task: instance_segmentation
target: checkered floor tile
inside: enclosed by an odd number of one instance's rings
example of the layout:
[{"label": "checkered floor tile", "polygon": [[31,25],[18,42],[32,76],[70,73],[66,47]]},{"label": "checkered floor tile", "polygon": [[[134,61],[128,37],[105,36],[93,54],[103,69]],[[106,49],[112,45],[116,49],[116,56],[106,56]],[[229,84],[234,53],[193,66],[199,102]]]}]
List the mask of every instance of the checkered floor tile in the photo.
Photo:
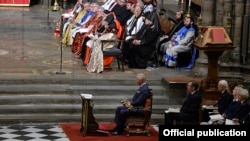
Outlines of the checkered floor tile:
[{"label": "checkered floor tile", "polygon": [[[1,126],[0,129],[0,141],[69,141],[69,140],[66,135],[60,127],[59,125],[11,125],[9,126]],[[153,125],[153,126],[157,132],[158,131],[158,127],[157,125]]]},{"label": "checkered floor tile", "polygon": [[61,128],[57,125],[12,125],[10,126],[1,126],[0,129],[0,140],[3,141],[69,141],[69,140]]}]

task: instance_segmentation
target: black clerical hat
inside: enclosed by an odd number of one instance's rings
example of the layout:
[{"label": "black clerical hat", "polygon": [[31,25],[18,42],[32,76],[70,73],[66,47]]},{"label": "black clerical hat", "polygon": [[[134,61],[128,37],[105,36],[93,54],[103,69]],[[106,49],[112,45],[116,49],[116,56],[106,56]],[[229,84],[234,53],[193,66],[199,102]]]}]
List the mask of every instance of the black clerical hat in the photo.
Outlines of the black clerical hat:
[{"label": "black clerical hat", "polygon": [[147,19],[153,22],[154,22],[157,17],[155,16],[157,16],[155,12],[146,12],[143,16]]}]

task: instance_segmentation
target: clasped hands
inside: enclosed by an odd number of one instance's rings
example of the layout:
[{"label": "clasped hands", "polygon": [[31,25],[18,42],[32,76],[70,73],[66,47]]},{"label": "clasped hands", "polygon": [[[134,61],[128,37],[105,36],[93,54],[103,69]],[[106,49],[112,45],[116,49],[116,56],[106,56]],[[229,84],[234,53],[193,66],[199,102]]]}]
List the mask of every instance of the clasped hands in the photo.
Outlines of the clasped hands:
[{"label": "clasped hands", "polygon": [[121,101],[122,104],[129,109],[129,108],[133,107],[132,106],[129,100],[125,99]]},{"label": "clasped hands", "polygon": [[140,40],[135,40],[137,39],[133,40],[133,44],[136,45],[140,45]]}]

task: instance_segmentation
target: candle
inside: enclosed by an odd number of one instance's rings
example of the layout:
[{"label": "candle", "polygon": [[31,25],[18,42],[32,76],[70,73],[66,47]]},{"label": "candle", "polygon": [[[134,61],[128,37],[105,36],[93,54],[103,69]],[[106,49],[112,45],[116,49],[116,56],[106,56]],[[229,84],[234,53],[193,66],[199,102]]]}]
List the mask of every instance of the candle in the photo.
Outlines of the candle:
[{"label": "candle", "polygon": [[184,3],[184,0],[181,0],[181,3]]},{"label": "candle", "polygon": [[191,0],[189,0],[189,5],[188,5],[190,8],[191,4]]}]

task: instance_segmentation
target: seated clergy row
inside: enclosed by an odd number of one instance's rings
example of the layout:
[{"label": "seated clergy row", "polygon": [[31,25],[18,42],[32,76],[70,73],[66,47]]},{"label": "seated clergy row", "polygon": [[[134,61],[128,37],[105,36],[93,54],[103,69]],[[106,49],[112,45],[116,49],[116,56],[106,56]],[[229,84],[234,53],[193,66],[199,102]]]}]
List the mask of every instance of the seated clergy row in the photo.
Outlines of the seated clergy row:
[{"label": "seated clergy row", "polygon": [[[115,20],[118,19],[114,13],[112,12],[104,12],[104,8],[95,3],[84,2],[84,6],[82,9],[82,15],[80,11],[76,16],[75,20],[71,20],[67,22],[69,23],[64,24],[64,31],[65,31],[63,35],[64,37],[62,41],[62,43],[64,43],[72,47],[72,51],[75,55],[75,57],[80,58],[87,60],[85,66],[89,61],[89,56],[88,58],[89,51],[87,55],[85,55],[86,44],[89,39],[89,35],[96,34],[100,35],[102,34],[111,32],[117,34],[118,30],[119,30]],[[119,7],[123,4],[120,0],[116,5]],[[75,22],[77,18],[78,22]],[[84,54],[81,53],[84,52]]]},{"label": "seated clergy row", "polygon": [[[78,2],[72,11],[71,17],[65,17],[63,31],[63,36],[62,43],[70,46],[76,58],[79,58],[83,60],[83,65],[88,65],[90,61],[92,52],[94,48],[90,47],[91,45],[90,40],[94,41],[103,34],[109,33],[113,33],[117,35],[117,38],[122,40],[119,31],[124,31],[125,43],[122,49],[124,61],[128,63],[129,68],[136,68],[143,69],[147,68],[149,60],[156,49],[156,45],[158,38],[162,36],[163,34],[159,20],[158,14],[157,14],[153,5],[153,1],[144,3],[138,0],[128,0],[127,2],[124,0],[118,0],[114,1],[109,1],[101,6],[94,2],[92,3],[81,1]],[[185,17],[184,22],[184,26],[171,37],[171,40],[162,45],[160,51],[165,53],[164,60],[166,66],[176,66],[177,53],[188,51],[191,49],[191,45],[194,39],[196,31],[193,25],[193,18],[189,17]],[[103,66],[108,66],[112,63],[113,59],[109,59],[109,62],[105,65],[105,61],[99,64],[104,64],[104,65],[99,67],[102,69],[92,68],[90,72],[102,72]],[[112,36],[104,36],[101,40],[111,40],[107,38]],[[109,7],[104,5],[109,3]],[[97,58],[93,60],[98,60]],[[99,36],[92,36],[97,35]]]}]

